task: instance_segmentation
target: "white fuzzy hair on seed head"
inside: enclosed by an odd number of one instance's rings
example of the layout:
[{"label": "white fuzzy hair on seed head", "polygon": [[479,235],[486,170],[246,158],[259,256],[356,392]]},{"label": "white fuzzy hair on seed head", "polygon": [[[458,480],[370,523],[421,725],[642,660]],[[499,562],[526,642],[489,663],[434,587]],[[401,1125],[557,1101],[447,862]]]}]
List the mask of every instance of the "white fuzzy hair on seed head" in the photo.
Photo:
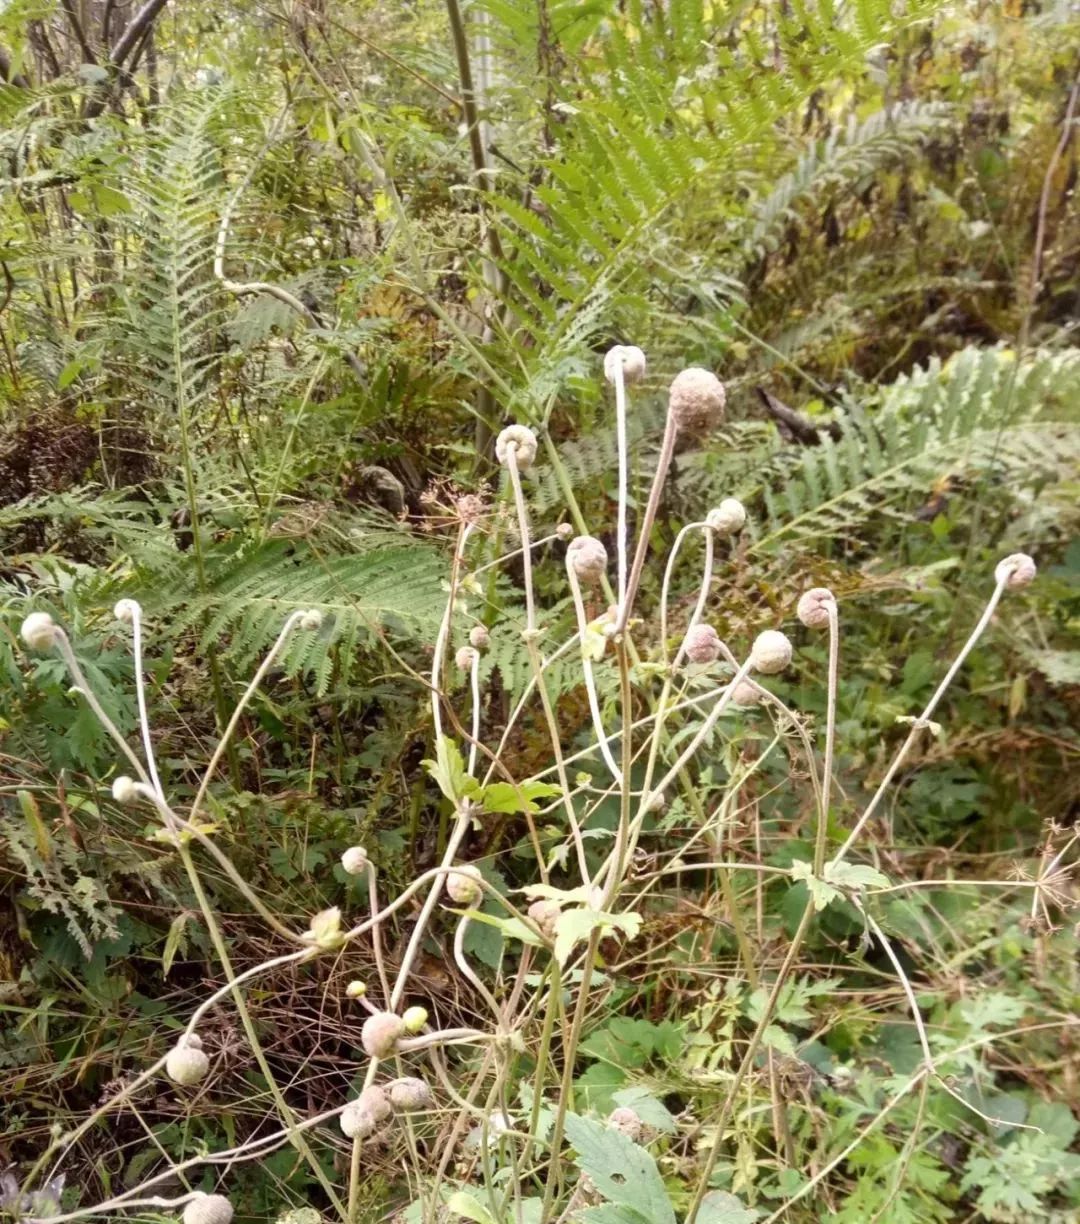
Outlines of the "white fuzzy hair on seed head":
[{"label": "white fuzzy hair on seed head", "polygon": [[671,384],[669,394],[669,414],[677,428],[681,431],[693,434],[705,433],[722,422],[726,403],[726,392],[722,383],[711,371],[698,367],[691,367],[678,374]]},{"label": "white fuzzy hair on seed head", "polygon": [[533,431],[525,426],[514,424],[503,429],[496,438],[496,458],[502,466],[509,466],[509,452],[513,449],[518,470],[523,471],[527,470],[534,464],[537,453],[537,438]]},{"label": "white fuzzy hair on seed head", "polygon": [[644,377],[646,369],[646,356],[640,348],[630,345],[615,345],[605,354],[603,366],[605,379],[610,383],[614,383],[617,368],[621,365],[624,383],[629,384],[636,383]]},{"label": "white fuzzy hair on seed head", "polygon": [[1036,578],[1037,568],[1035,562],[1028,554],[1017,553],[1006,557],[995,567],[995,581],[999,583],[1003,581],[1008,589],[1020,589],[1029,585]]}]

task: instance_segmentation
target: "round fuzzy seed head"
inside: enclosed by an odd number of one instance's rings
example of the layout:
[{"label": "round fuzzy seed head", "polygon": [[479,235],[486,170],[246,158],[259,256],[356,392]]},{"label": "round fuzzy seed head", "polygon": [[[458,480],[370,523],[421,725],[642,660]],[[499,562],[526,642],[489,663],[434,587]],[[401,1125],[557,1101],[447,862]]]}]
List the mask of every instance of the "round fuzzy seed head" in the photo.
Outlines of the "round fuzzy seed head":
[{"label": "round fuzzy seed head", "polygon": [[137,800],[138,794],[134,780],[127,775],[121,775],[115,778],[111,788],[113,799],[118,803],[124,805],[131,804]]},{"label": "round fuzzy seed head", "polygon": [[358,999],[366,996],[366,984],[360,980],[352,980],[347,984],[346,991],[346,996],[351,999]]},{"label": "round fuzzy seed head", "polygon": [[304,612],[299,622],[301,628],[310,631],[318,630],[321,626],[323,622],[323,614],[317,609],[311,609]]},{"label": "round fuzzy seed head", "polygon": [[309,1207],[301,1207],[286,1211],[277,1217],[276,1224],[324,1224],[323,1217],[317,1209]]},{"label": "round fuzzy seed head", "polygon": [[185,1205],[182,1217],[183,1224],[231,1224],[234,1214],[232,1205],[226,1197],[216,1194],[202,1194]]},{"label": "round fuzzy seed head", "polygon": [[535,462],[537,451],[537,439],[532,430],[525,426],[514,424],[503,429],[496,438],[496,456],[499,463],[508,467],[510,447],[514,447],[517,467],[521,471],[528,470]]},{"label": "round fuzzy seed head", "polygon": [[140,605],[133,599],[125,598],[114,604],[113,615],[119,621],[126,624],[132,624],[139,615],[141,611]]},{"label": "round fuzzy seed head", "polygon": [[416,1035],[422,1032],[428,1021],[428,1012],[423,1006],[413,1006],[406,1009],[402,1016],[403,1025],[407,1033],[411,1035]]},{"label": "round fuzzy seed head", "polygon": [[607,569],[607,552],[600,540],[590,536],[578,536],[569,543],[566,555],[566,563],[580,582],[590,584],[598,583]]},{"label": "round fuzzy seed head", "polygon": [[339,1116],[339,1125],[344,1135],[349,1139],[367,1138],[373,1134],[378,1124],[371,1114],[360,1108],[359,1101],[352,1101],[344,1108]]},{"label": "round fuzzy seed head", "polygon": [[700,623],[693,626],[687,634],[684,643],[685,654],[690,662],[696,664],[708,664],[714,662],[721,654],[721,643],[715,630],[710,624]]},{"label": "round fuzzy seed head", "polygon": [[398,1040],[405,1034],[404,1024],[400,1016],[390,1012],[378,1012],[368,1017],[364,1022],[361,1033],[361,1043],[368,1056],[375,1059],[385,1059],[395,1052]]},{"label": "round fuzzy seed head", "polygon": [[731,700],[734,705],[743,708],[748,708],[758,704],[762,698],[756,687],[747,680],[742,680],[735,688],[732,694]]},{"label": "round fuzzy seed head", "polygon": [[392,1082],[389,1087],[389,1098],[394,1109],[406,1111],[426,1109],[433,1105],[434,1099],[430,1088],[424,1080],[416,1077],[403,1077]]},{"label": "round fuzzy seed head", "polygon": [[383,1087],[376,1085],[370,1085],[361,1092],[355,1103],[360,1111],[370,1114],[376,1123],[384,1121],[391,1116],[392,1110],[390,1099]]},{"label": "round fuzzy seed head", "polygon": [[707,526],[718,534],[723,535],[733,534],[741,530],[746,521],[746,512],[742,503],[734,498],[725,498],[719,505],[708,512],[705,521]]},{"label": "round fuzzy seed head", "polygon": [[823,628],[829,625],[829,606],[835,607],[835,599],[831,591],[826,588],[811,588],[800,597],[796,610],[798,618],[802,624],[810,628]]},{"label": "round fuzzy seed head", "polygon": [[189,1044],[175,1046],[168,1054],[165,1066],[167,1075],[173,1082],[185,1086],[190,1086],[201,1082],[209,1071],[209,1059],[202,1050]]},{"label": "round fuzzy seed head", "polygon": [[646,807],[646,811],[653,813],[659,813],[665,810],[667,803],[666,795],[664,791],[654,791]]},{"label": "round fuzzy seed head", "polygon": [[642,1121],[635,1111],[627,1107],[622,1107],[614,1110],[609,1117],[608,1124],[610,1128],[621,1133],[635,1143],[640,1141],[643,1131]]},{"label": "round fuzzy seed head", "polygon": [[341,929],[341,909],[335,906],[321,911],[312,917],[308,931],[303,936],[304,941],[324,951],[334,950],[342,945],[344,938]]},{"label": "round fuzzy seed head", "polygon": [[471,670],[477,652],[470,646],[463,646],[456,652],[455,659],[456,666],[461,670],[467,672]]},{"label": "round fuzzy seed head", "polygon": [[1004,558],[995,569],[995,581],[1000,583],[1003,579],[1008,589],[1020,589],[1030,584],[1035,578],[1037,570],[1034,560],[1028,554],[1018,553]]},{"label": "round fuzzy seed head", "polygon": [[469,634],[469,641],[471,646],[477,650],[485,650],[490,644],[490,635],[488,630],[483,624],[477,624],[472,627]]},{"label": "round fuzzy seed head", "polygon": [[726,394],[723,384],[712,372],[698,367],[691,367],[680,372],[671,383],[669,394],[669,413],[678,429],[685,432],[699,434],[706,432],[722,422],[726,401]]},{"label": "round fuzzy seed head", "polygon": [[481,899],[482,889],[478,882],[483,878],[476,866],[466,865],[455,869],[447,875],[447,892],[451,900],[457,904],[465,906],[473,906]]},{"label": "round fuzzy seed head", "polygon": [[25,644],[33,650],[44,651],[50,649],[55,643],[58,632],[58,627],[49,613],[41,612],[31,614],[24,619],[21,626],[20,634]]},{"label": "round fuzzy seed head", "polygon": [[553,939],[555,935],[555,926],[561,912],[558,902],[553,899],[540,899],[531,903],[526,912],[546,938]]},{"label": "round fuzzy seed head", "polygon": [[635,346],[615,345],[604,356],[604,376],[609,383],[614,383],[616,369],[621,366],[625,384],[637,383],[644,377],[646,369],[646,357],[642,350]]},{"label": "round fuzzy seed head", "polygon": [[751,661],[753,669],[764,674],[773,674],[781,672],[790,664],[792,657],[792,646],[785,634],[775,630],[765,630],[756,638],[751,651]]},{"label": "round fuzzy seed head", "polygon": [[574,528],[572,524],[567,522],[561,522],[556,526],[555,531],[556,536],[561,540],[569,540],[573,535]]},{"label": "round fuzzy seed head", "polygon": [[366,850],[359,846],[351,846],[342,854],[340,862],[343,869],[350,875],[361,875],[367,870],[368,858]]}]

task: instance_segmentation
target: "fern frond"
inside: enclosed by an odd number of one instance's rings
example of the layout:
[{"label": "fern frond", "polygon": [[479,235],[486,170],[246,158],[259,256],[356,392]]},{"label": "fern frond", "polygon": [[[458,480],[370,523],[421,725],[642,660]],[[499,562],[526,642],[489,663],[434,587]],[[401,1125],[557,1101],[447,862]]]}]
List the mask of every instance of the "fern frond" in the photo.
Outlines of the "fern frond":
[{"label": "fern frond", "polygon": [[762,493],[768,520],[750,552],[763,553],[780,543],[819,537],[842,538],[862,528],[873,515],[896,515],[918,487],[917,477],[946,473],[974,474],[992,471],[1016,487],[1051,478],[1065,479],[1080,455],[1080,426],[1071,407],[1080,393],[1080,354],[1073,350],[1035,350],[1020,361],[1008,350],[968,348],[943,364],[936,361],[885,388],[872,415],[852,405],[841,439],[823,438],[821,445],[797,452],[779,477],[767,483]]}]

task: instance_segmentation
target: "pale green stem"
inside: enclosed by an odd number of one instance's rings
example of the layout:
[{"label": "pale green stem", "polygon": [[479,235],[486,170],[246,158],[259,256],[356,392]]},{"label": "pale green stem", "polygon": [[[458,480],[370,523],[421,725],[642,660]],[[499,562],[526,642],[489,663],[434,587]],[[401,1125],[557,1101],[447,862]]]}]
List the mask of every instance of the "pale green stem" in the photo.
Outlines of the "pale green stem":
[{"label": "pale green stem", "polygon": [[579,635],[582,644],[581,663],[592,720],[601,754],[611,773],[616,786],[622,786],[623,776],[612,755],[604,728],[598,701],[592,662],[587,653],[588,627],[580,585],[569,554],[568,553],[566,568],[573,599]]},{"label": "pale green stem", "polygon": [[616,624],[616,633],[625,631],[636,595],[649,545],[649,539],[659,505],[662,490],[674,451],[677,429],[673,419],[669,414],[665,427],[658,464],[641,524],[625,597],[619,608]]}]

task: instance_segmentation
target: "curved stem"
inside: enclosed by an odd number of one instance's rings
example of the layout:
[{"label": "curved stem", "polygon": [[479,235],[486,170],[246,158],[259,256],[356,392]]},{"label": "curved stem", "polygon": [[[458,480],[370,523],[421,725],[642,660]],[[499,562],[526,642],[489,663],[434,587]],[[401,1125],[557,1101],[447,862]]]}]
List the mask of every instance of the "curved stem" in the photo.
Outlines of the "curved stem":
[{"label": "curved stem", "polygon": [[593,725],[601,754],[611,773],[616,786],[622,786],[623,775],[611,752],[605,732],[598,702],[592,661],[587,652],[587,636],[588,624],[579,582],[568,554],[566,569],[571,589],[582,647],[580,658]]},{"label": "curved stem", "polygon": [[616,624],[616,631],[621,633],[625,630],[636,595],[649,545],[649,539],[659,504],[662,490],[673,455],[677,429],[673,420],[669,414],[665,427],[658,464],[640,528],[625,597],[619,609]]}]

